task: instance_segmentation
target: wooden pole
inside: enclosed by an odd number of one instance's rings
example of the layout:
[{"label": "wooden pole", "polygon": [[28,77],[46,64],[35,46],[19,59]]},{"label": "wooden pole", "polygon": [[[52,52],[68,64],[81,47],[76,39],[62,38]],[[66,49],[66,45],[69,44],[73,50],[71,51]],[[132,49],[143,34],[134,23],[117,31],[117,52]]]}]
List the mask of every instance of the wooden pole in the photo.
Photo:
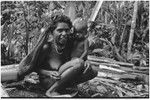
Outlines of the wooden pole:
[{"label": "wooden pole", "polygon": [[138,8],[138,1],[135,1],[134,5],[134,9],[133,14],[131,25],[130,34],[128,44],[128,48],[127,55],[129,56],[131,52],[132,42],[133,42],[134,32],[136,25],[136,21]]},{"label": "wooden pole", "polygon": [[90,17],[89,21],[94,21],[95,20],[101,6],[103,2],[103,0],[99,1],[98,0],[94,8]]}]

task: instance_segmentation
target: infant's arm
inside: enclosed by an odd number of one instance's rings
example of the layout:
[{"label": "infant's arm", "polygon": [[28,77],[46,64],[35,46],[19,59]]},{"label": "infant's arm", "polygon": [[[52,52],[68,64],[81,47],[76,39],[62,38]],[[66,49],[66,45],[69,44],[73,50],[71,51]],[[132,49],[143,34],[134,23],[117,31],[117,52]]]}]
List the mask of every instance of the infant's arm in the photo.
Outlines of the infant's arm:
[{"label": "infant's arm", "polygon": [[84,51],[82,55],[80,57],[82,60],[85,56],[86,57],[87,54],[89,49],[89,42],[87,38],[84,42]]}]

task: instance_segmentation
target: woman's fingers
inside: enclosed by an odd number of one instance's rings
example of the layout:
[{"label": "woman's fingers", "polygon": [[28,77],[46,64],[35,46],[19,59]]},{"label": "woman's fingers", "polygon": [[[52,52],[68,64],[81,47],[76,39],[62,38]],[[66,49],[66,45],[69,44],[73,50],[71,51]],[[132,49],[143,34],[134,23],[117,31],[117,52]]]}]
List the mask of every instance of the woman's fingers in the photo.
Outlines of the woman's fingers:
[{"label": "woman's fingers", "polygon": [[49,75],[55,79],[60,79],[61,78],[59,73],[56,71],[52,71],[49,73],[51,74]]}]

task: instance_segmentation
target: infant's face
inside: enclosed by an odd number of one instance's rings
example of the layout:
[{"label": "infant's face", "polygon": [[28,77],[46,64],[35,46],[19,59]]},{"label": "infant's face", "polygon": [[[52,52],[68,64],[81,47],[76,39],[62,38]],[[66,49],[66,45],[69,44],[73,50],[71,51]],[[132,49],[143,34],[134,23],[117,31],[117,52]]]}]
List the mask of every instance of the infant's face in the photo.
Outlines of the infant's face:
[{"label": "infant's face", "polygon": [[87,34],[87,30],[85,29],[81,30],[76,31],[76,36],[77,34],[78,38],[82,38],[86,36]]}]

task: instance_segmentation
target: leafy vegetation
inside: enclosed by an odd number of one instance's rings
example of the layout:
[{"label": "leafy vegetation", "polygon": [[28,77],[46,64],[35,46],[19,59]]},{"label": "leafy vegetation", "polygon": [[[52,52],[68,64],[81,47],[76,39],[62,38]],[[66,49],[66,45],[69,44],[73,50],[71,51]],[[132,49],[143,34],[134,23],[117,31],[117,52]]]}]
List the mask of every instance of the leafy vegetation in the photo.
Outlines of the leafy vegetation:
[{"label": "leafy vegetation", "polygon": [[[78,2],[72,1],[49,1],[51,2],[45,1],[36,1],[38,2],[32,1],[2,1],[1,6],[2,10],[1,11],[2,18],[1,19],[1,30],[2,35],[1,36],[1,40],[3,44],[2,49],[2,64],[19,63],[24,56],[34,47],[41,32],[41,28],[44,28],[48,23],[49,17],[54,13],[59,13],[63,12],[67,15],[69,15],[68,10],[71,10],[71,15],[75,16],[69,16],[73,19],[78,17],[82,17],[88,20],[97,1],[85,1],[87,2],[79,1]],[[148,48],[149,41],[148,37],[149,33],[149,18],[148,20],[149,12],[149,5],[148,1],[141,1],[138,3],[138,7],[135,30],[133,40],[131,51],[129,55],[127,56],[129,36],[130,32],[133,13],[134,5],[134,1],[104,1],[95,21],[95,26],[91,28],[94,32],[94,37],[102,38],[107,40],[114,47],[110,49],[109,54],[115,54],[112,55],[115,59],[128,62],[133,62],[133,60],[137,58],[139,63],[138,66],[141,65],[147,66],[145,62],[148,62],[149,54],[148,55],[149,46]],[[98,40],[94,40],[98,41],[97,45],[101,46],[99,48],[103,49],[100,44]],[[106,43],[102,43],[103,45]]]}]

